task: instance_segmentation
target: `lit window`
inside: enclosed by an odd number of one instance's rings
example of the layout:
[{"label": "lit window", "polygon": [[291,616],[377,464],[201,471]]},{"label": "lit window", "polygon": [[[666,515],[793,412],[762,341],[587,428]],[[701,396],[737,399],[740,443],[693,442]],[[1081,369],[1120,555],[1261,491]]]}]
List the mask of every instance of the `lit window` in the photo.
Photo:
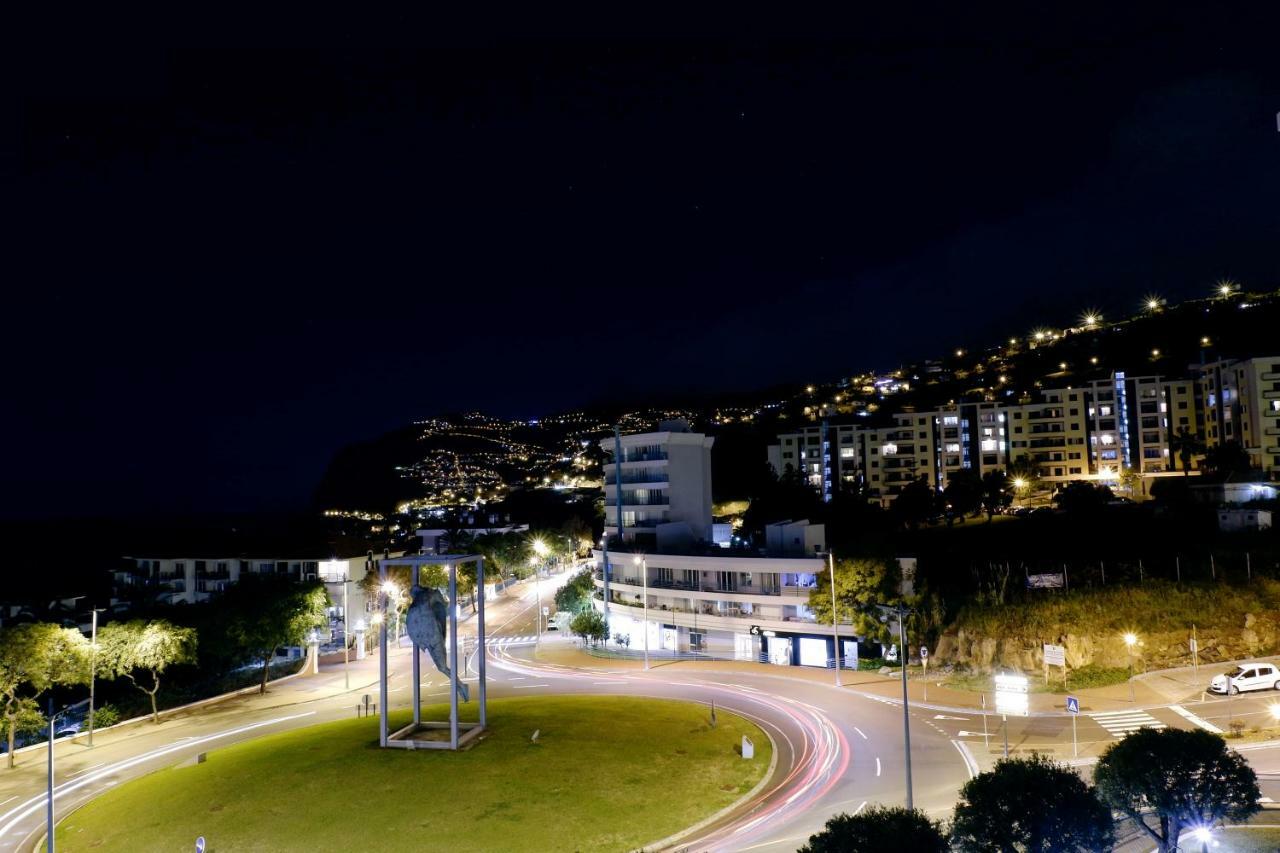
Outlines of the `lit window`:
[{"label": "lit window", "polygon": [[1099,414],[1102,416],[1108,416],[1112,414],[1112,406],[1099,406]]},{"label": "lit window", "polygon": [[945,446],[945,451],[948,453],[960,453],[960,443],[947,443]]},{"label": "lit window", "polygon": [[1111,445],[1115,443],[1115,437],[1110,434],[1102,434],[1100,437],[1100,443],[1103,445]]},{"label": "lit window", "polygon": [[883,445],[883,455],[892,455],[896,454],[898,449],[896,444],[892,443],[887,443]]},{"label": "lit window", "polygon": [[845,459],[849,459],[854,458],[855,454],[854,448],[850,447],[842,447],[840,450],[840,458]]},{"label": "lit window", "polygon": [[944,426],[954,426],[958,425],[958,416],[946,416],[942,419]]},{"label": "lit window", "polygon": [[996,439],[986,439],[981,442],[981,450],[985,453],[998,451],[999,443]]}]

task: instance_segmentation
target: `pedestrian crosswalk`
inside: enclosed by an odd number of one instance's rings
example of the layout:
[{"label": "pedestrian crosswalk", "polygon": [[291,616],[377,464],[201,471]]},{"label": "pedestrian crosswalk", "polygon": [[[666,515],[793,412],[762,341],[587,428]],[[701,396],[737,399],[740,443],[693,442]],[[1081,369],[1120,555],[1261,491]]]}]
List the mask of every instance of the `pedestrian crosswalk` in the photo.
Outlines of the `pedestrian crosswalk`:
[{"label": "pedestrian crosswalk", "polygon": [[1088,715],[1114,737],[1121,738],[1142,728],[1163,729],[1166,725],[1144,711],[1133,711],[1101,712]]},{"label": "pedestrian crosswalk", "polygon": [[486,646],[503,646],[526,645],[535,643],[537,639],[536,635],[521,635],[517,636],[487,637],[486,640]]}]

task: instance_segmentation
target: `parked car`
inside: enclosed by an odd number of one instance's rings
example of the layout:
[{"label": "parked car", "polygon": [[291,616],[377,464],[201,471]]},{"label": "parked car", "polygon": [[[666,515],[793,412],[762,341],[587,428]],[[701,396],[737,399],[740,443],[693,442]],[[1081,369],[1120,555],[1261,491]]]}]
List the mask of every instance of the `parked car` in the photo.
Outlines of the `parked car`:
[{"label": "parked car", "polygon": [[1244,663],[1229,672],[1213,677],[1208,692],[1219,694],[1236,694],[1250,691],[1268,689],[1280,689],[1280,672],[1275,665],[1267,663]]}]

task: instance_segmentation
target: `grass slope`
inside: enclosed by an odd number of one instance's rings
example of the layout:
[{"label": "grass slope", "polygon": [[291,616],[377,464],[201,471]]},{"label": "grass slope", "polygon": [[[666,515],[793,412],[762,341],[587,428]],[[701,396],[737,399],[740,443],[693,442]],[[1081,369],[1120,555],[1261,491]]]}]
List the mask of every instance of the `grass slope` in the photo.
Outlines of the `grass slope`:
[{"label": "grass slope", "polygon": [[[192,849],[197,836],[206,836],[209,851],[356,850],[630,850],[688,827],[741,797],[762,778],[770,762],[770,741],[753,723],[720,710],[713,730],[705,706],[674,701],[617,697],[566,696],[492,700],[489,736],[468,752],[379,750],[376,718],[340,721],[267,737],[209,753],[206,763],[163,770],[110,791],[69,815],[57,829],[58,848],[67,851],[164,851]],[[744,733],[756,743],[756,759],[746,762],[734,751]],[[424,719],[447,719],[447,705],[424,709]],[[408,720],[404,711],[392,718],[393,729]],[[541,732],[537,745],[529,741],[535,729]]]}]

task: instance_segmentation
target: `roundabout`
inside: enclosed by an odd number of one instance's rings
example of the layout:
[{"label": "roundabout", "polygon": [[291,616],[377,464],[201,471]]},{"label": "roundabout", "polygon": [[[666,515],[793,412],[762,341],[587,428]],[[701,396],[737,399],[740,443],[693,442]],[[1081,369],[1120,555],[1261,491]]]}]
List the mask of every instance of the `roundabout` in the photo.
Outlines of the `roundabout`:
[{"label": "roundabout", "polygon": [[[379,750],[376,718],[348,719],[271,735],[209,752],[204,762],[163,769],[113,789],[64,817],[57,829],[58,850],[129,851],[184,849],[203,836],[209,850],[513,850],[635,850],[701,823],[750,796],[768,777],[773,755],[770,739],[753,722],[719,708],[712,726],[710,707],[696,702],[604,696],[561,696],[494,699],[490,706],[490,727],[472,748],[464,751]],[[740,753],[744,735],[754,744],[754,757],[745,760]]]}]

